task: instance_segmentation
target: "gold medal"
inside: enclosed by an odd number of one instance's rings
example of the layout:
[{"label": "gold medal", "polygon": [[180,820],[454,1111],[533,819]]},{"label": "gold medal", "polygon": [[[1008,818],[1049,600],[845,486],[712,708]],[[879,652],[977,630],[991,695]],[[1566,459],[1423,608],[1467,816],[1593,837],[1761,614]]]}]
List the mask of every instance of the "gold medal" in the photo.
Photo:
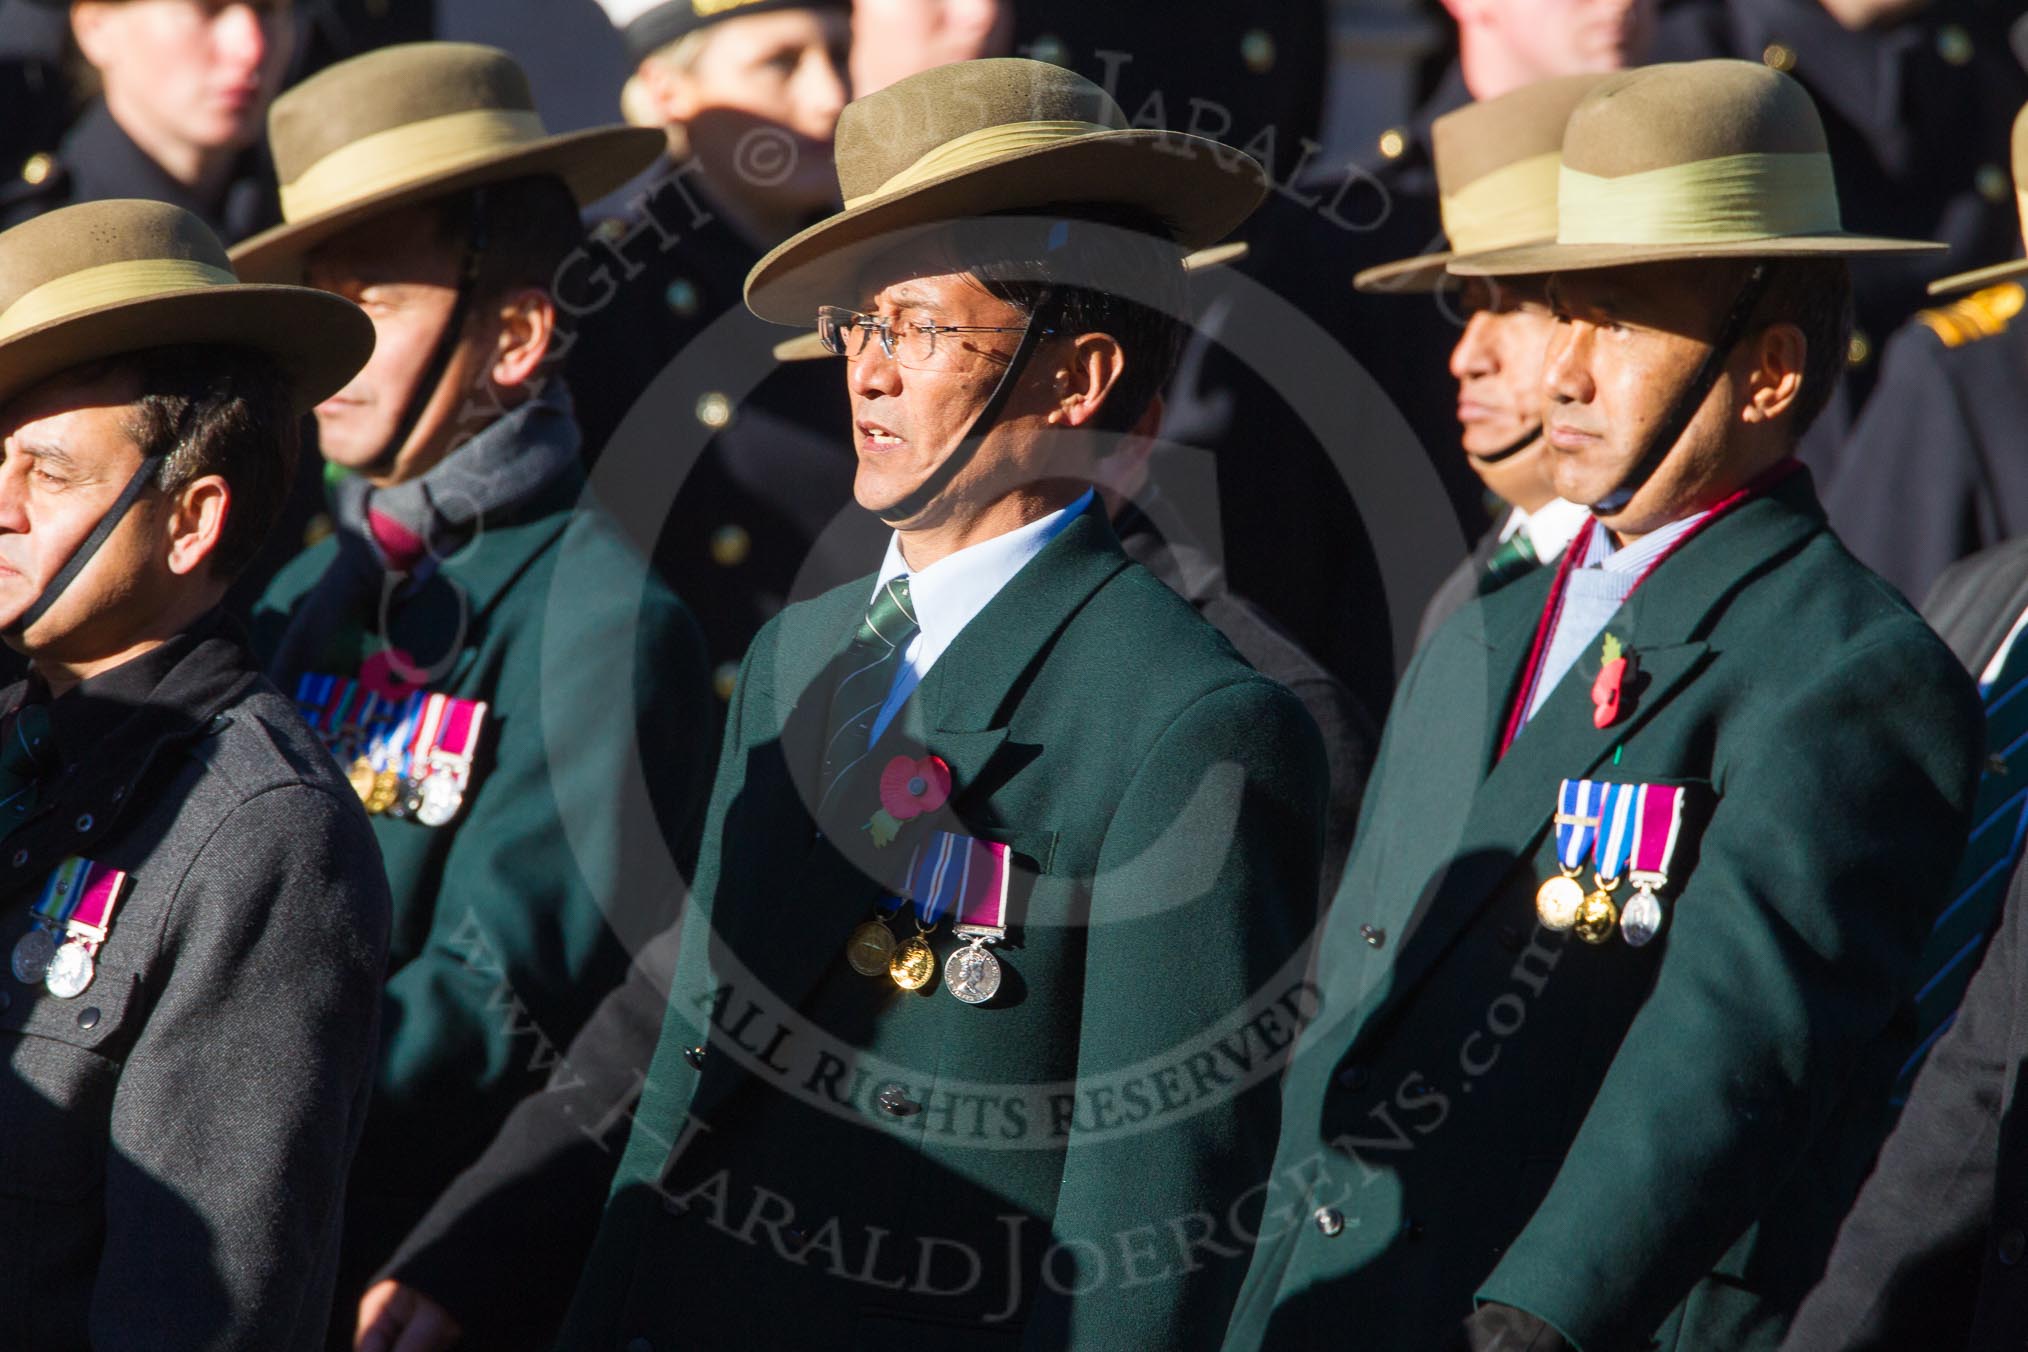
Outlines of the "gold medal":
[{"label": "gold medal", "polygon": [[892,980],[904,990],[913,991],[923,988],[935,977],[937,964],[934,951],[921,932],[907,939],[894,954],[888,966],[888,972]]},{"label": "gold medal", "polygon": [[1610,941],[1618,925],[1618,909],[1611,897],[1609,887],[1602,886],[1584,899],[1573,926],[1578,937],[1588,944],[1601,945]]},{"label": "gold medal", "polygon": [[1559,932],[1570,930],[1576,922],[1586,899],[1584,890],[1575,877],[1564,873],[1542,882],[1536,897],[1536,906],[1539,920],[1546,929]]},{"label": "gold medal", "polygon": [[369,801],[375,789],[378,777],[368,759],[362,756],[353,762],[348,773],[349,781],[363,804]]},{"label": "gold medal", "polygon": [[889,974],[896,947],[896,938],[883,919],[876,918],[867,920],[854,929],[848,940],[845,952],[846,959],[852,970],[864,976],[875,977]]},{"label": "gold medal", "polygon": [[398,802],[401,794],[401,779],[393,770],[382,770],[375,774],[374,781],[364,804],[371,815],[381,815]]}]

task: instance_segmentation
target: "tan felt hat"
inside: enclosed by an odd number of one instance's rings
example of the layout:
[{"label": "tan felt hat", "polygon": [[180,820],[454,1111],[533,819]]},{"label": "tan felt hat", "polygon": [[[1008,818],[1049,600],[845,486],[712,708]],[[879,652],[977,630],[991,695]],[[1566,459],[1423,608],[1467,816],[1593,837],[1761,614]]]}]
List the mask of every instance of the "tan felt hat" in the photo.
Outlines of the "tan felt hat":
[{"label": "tan felt hat", "polygon": [[203,343],[258,349],[276,359],[293,386],[298,410],[306,411],[344,385],[362,367],[374,349],[374,330],[363,310],[339,297],[299,286],[247,284],[237,278],[223,246],[198,216],[159,202],[115,199],[82,204],[48,213],[0,234],[0,399],[10,399],[53,375],[97,360],[155,348]]},{"label": "tan felt hat", "polygon": [[479,44],[427,42],[391,46],[335,64],[278,97],[268,115],[269,140],[280,184],[283,224],[242,242],[232,252],[242,276],[257,281],[297,281],[305,253],[356,223],[403,207],[485,184],[548,173],[562,180],[583,205],[618,188],[653,163],[666,147],[666,135],[658,129],[612,126],[559,135],[549,135],[536,109],[525,73],[507,52]]},{"label": "tan felt hat", "polygon": [[1492,99],[1472,103],[1436,119],[1430,129],[1444,233],[1452,249],[1366,268],[1355,276],[1353,285],[1363,292],[1432,292],[1447,284],[1446,264],[1457,258],[1552,242],[1556,238],[1558,172],[1564,129],[1574,108],[1606,75],[1588,74],[1544,80]]},{"label": "tan felt hat", "polygon": [[1515,275],[1695,259],[1884,256],[1942,252],[1942,244],[1858,235],[1844,231],[1822,125],[1811,98],[1795,80],[1756,62],[1710,60],[1643,67],[1607,76],[1575,109],[1566,128],[1559,177],[1556,241],[1451,262],[1456,275]]},{"label": "tan felt hat", "polygon": [[[1978,289],[2028,274],[2028,259],[2018,259],[1945,277],[1929,283],[1929,294],[1938,295]],[[2028,106],[2024,106],[2013,123],[2011,149],[2012,172],[2024,234],[2024,244],[2028,244]]]},{"label": "tan felt hat", "polygon": [[1165,130],[1131,129],[1118,105],[1096,83],[1054,65],[1016,57],[958,62],[919,73],[845,106],[836,130],[836,161],[845,209],[784,242],[759,262],[747,277],[746,304],[763,319],[808,328],[821,304],[855,304],[859,268],[919,227],[1004,213],[1045,212],[1071,206],[1124,206],[1147,210],[1183,250],[1201,249],[1222,239],[1253,211],[1266,193],[1266,173],[1252,157],[1214,140]]}]

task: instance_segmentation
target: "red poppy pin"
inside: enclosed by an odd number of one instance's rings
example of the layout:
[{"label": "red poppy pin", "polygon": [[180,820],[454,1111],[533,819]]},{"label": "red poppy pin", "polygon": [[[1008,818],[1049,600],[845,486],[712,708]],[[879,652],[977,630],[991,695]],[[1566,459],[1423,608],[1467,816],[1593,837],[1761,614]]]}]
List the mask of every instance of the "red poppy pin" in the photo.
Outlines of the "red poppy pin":
[{"label": "red poppy pin", "polygon": [[406,651],[398,648],[386,648],[374,653],[363,661],[359,681],[367,691],[387,700],[397,702],[407,699],[421,684],[416,678],[423,674]]},{"label": "red poppy pin", "polygon": [[1601,669],[1593,684],[1591,695],[1594,706],[1594,726],[1602,730],[1611,726],[1622,716],[1627,699],[1626,684],[1633,671],[1633,655],[1624,648],[1617,636],[1607,633],[1604,637]]},{"label": "red poppy pin", "polygon": [[906,821],[941,808],[949,797],[952,781],[948,764],[932,754],[919,759],[898,754],[885,766],[879,781],[880,808],[863,828],[869,831],[876,846],[884,847],[892,842]]}]

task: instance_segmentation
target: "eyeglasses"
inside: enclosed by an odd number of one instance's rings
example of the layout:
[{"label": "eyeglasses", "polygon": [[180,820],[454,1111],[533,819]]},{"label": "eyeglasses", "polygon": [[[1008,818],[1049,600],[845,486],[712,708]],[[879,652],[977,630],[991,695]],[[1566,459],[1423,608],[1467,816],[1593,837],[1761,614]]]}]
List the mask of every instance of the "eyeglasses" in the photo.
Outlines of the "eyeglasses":
[{"label": "eyeglasses", "polygon": [[[940,352],[946,365],[965,350],[960,344],[938,344],[939,335],[957,334],[1024,333],[1027,326],[985,326],[947,325],[909,320],[900,322],[840,307],[826,306],[818,309],[818,336],[826,352],[855,361],[865,354],[869,337],[876,337],[882,353],[904,367],[915,369],[941,369],[938,362]],[[1040,336],[1052,336],[1055,330],[1043,329]]]}]

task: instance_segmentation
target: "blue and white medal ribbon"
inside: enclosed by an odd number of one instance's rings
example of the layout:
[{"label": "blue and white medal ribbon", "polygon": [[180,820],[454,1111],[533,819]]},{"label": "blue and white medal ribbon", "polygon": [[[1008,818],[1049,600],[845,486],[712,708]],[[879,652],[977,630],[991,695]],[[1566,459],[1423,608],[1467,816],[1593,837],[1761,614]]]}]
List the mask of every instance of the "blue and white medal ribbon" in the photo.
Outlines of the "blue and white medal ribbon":
[{"label": "blue and white medal ribbon", "polygon": [[1565,780],[1560,783],[1554,825],[1560,874],[1545,881],[1538,890],[1536,901],[1538,918],[1546,928],[1556,931],[1569,930],[1575,923],[1586,896],[1579,879],[1583,865],[1591,856],[1601,817],[1602,786],[1590,780]]},{"label": "blue and white medal ribbon", "polygon": [[1626,877],[1637,821],[1638,784],[1601,784],[1600,823],[1596,840],[1594,889],[1582,902],[1573,928],[1581,939],[1594,945],[1608,942],[1618,925],[1619,913],[1613,895]]}]

